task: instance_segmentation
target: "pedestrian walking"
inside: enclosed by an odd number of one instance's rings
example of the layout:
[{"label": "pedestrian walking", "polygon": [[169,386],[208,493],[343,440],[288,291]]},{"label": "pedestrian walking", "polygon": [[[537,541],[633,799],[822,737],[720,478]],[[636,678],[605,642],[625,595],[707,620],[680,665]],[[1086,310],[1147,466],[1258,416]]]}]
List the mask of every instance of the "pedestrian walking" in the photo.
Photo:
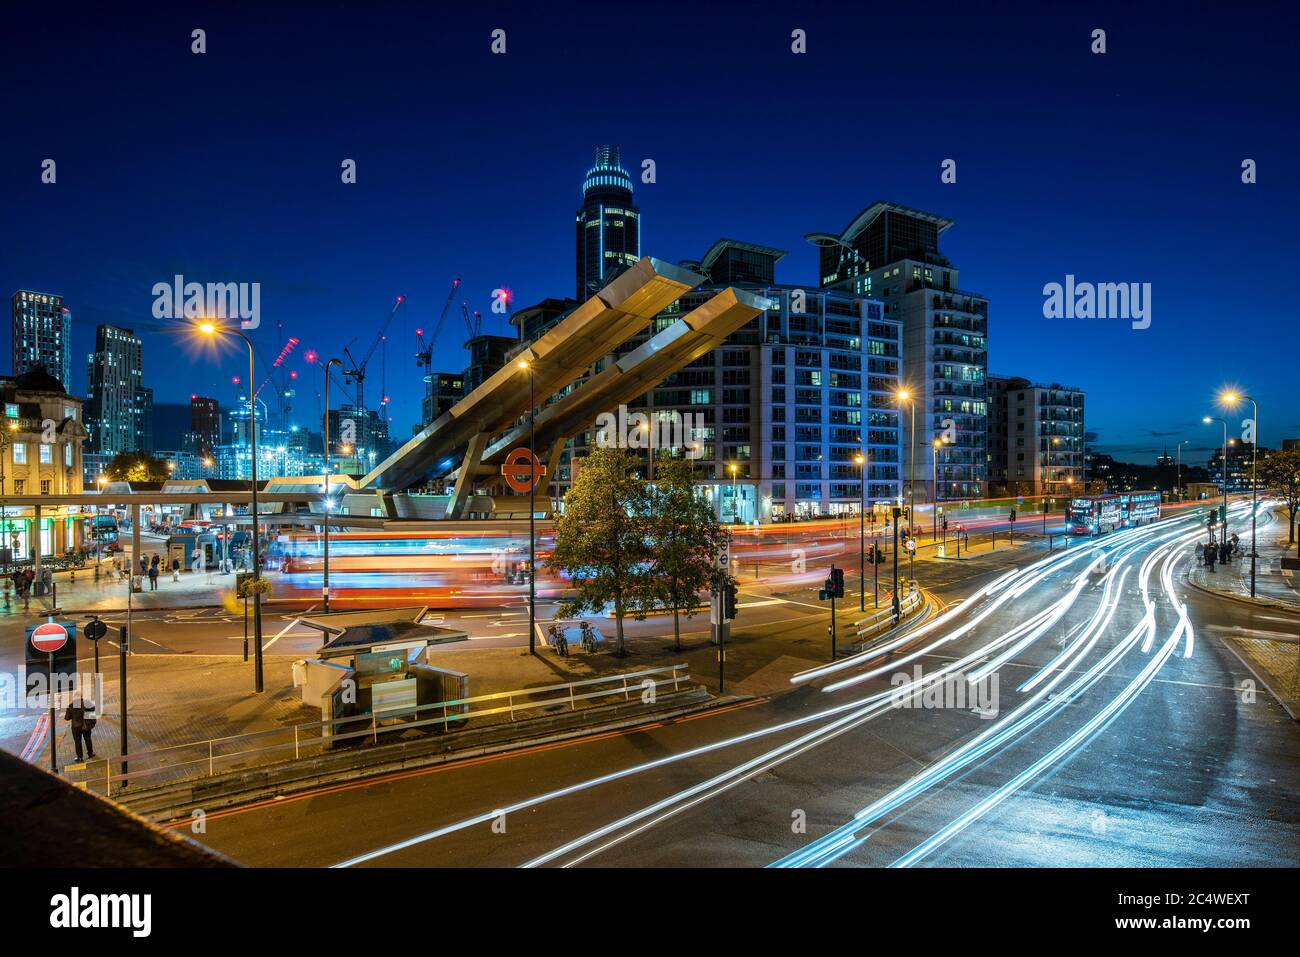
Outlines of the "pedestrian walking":
[{"label": "pedestrian walking", "polygon": [[1205,546],[1204,551],[1206,564],[1210,573],[1214,573],[1214,569],[1216,554],[1216,548],[1211,544]]},{"label": "pedestrian walking", "polygon": [[180,568],[181,564],[179,558],[172,558],[172,576],[174,582],[179,582]]},{"label": "pedestrian walking", "polygon": [[69,722],[74,742],[77,760],[82,762],[87,754],[90,759],[94,759],[92,732],[96,724],[94,703],[85,697],[70,703],[64,714],[64,719]]}]

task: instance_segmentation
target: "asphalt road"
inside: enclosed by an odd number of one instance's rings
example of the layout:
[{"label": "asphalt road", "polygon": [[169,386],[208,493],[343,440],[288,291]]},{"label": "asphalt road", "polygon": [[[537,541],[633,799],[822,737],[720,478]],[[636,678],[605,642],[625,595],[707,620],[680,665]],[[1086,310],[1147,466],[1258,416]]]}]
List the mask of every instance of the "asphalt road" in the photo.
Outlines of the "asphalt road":
[{"label": "asphalt road", "polygon": [[[983,562],[969,564],[945,597],[969,597],[886,653],[867,655],[787,692],[732,709],[631,731],[358,781],[210,815],[202,841],[251,865],[515,866],[520,865],[684,866],[1075,865],[1293,866],[1299,853],[1300,731],[1283,710],[1213,635],[1213,628],[1261,628],[1263,612],[1210,598],[1179,583],[1198,525],[1189,519],[1119,534],[1050,556],[1037,552],[1038,567],[1012,569],[1002,587],[987,593],[999,575]],[[899,690],[925,690],[913,668],[931,675],[948,666],[947,700],[897,708]],[[989,679],[975,699],[955,697],[983,666],[998,678],[996,700]],[[1088,567],[1104,551],[1107,568]],[[782,604],[754,609],[778,615]]]}]

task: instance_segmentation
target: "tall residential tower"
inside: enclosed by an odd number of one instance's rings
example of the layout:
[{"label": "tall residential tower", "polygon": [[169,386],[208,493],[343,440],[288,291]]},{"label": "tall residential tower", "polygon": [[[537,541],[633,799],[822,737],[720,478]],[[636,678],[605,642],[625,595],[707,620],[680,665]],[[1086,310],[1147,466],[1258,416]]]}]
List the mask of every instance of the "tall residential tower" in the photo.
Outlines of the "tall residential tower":
[{"label": "tall residential tower", "polygon": [[[821,248],[821,286],[884,302],[885,317],[903,323],[903,387],[912,399],[902,402],[903,462],[905,480],[915,469],[915,501],[982,498],[987,484],[986,428],[987,299],[958,288],[958,270],[939,252],[939,237],[953,222],[938,216],[888,202],[876,202],[859,213],[840,234],[814,233],[806,237]],[[914,411],[917,435],[910,433]]]},{"label": "tall residential tower", "polygon": [[14,376],[19,376],[37,367],[42,367],[61,382],[65,392],[71,393],[71,319],[69,310],[64,308],[61,296],[19,289],[12,297],[12,370]]},{"label": "tall residential tower", "polygon": [[143,386],[143,352],[141,339],[130,329],[101,325],[96,329],[96,350],[88,356],[87,375],[88,382],[85,418],[93,452],[109,456],[126,451],[152,452],[152,390]]},{"label": "tall residential tower", "polygon": [[597,149],[595,163],[583,180],[583,202],[576,215],[576,294],[579,302],[584,302],[621,271],[640,260],[640,212],[633,202],[631,177],[621,166],[617,147],[603,146]]}]

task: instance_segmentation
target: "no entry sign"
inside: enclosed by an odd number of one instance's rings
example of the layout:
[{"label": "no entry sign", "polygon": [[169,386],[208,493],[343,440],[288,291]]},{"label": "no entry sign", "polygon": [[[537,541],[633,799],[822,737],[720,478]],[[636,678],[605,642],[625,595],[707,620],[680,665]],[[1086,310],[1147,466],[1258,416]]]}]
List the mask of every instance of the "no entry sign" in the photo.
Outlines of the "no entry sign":
[{"label": "no entry sign", "polygon": [[536,455],[527,447],[519,447],[510,452],[501,468],[502,473],[511,489],[521,494],[529,492],[545,473]]},{"label": "no entry sign", "polygon": [[68,640],[67,632],[63,625],[51,622],[38,625],[33,631],[30,638],[31,645],[37,651],[48,654],[52,654],[62,649]]}]

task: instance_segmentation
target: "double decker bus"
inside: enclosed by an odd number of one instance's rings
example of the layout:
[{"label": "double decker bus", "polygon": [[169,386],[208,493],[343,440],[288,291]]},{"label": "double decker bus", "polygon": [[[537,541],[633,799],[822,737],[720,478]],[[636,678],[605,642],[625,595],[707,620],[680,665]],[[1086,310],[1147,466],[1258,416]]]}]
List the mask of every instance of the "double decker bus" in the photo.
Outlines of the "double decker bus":
[{"label": "double decker bus", "polygon": [[1081,535],[1102,534],[1122,528],[1132,527],[1153,521],[1159,517],[1161,499],[1159,491],[1142,491],[1071,499],[1067,521],[1070,534]]},{"label": "double decker bus", "polygon": [[101,546],[107,551],[115,550],[119,535],[117,518],[112,515],[98,514],[84,520],[86,533],[85,537]]}]

